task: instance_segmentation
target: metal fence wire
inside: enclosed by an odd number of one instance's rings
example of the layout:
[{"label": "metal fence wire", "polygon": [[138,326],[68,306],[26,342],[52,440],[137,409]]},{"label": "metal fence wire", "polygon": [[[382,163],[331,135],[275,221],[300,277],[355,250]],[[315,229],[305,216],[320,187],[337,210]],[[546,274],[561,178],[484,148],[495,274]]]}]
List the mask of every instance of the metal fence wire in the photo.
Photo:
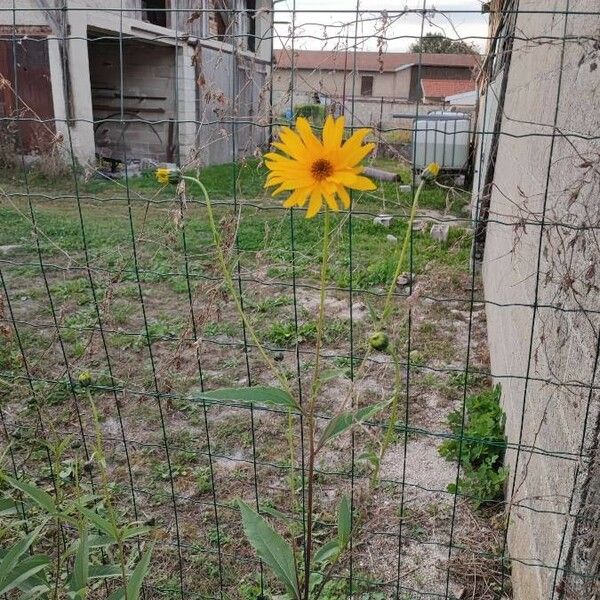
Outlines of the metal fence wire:
[{"label": "metal fence wire", "polygon": [[[459,0],[394,2],[281,0],[0,0],[0,413],[2,436],[0,595],[6,598],[277,598],[590,600],[600,597],[598,357],[600,344],[598,253],[600,13],[596,0]],[[305,219],[306,207],[288,207],[264,188],[269,166],[263,155],[300,116],[321,136],[328,116],[345,117],[344,139],[365,127],[374,146],[364,164],[377,189],[353,192],[350,208]],[[435,182],[420,177],[430,161],[442,165]],[[155,168],[168,168],[176,184],[157,182]],[[244,511],[262,536],[263,546],[253,538]],[[286,586],[280,572],[295,573]]]}]

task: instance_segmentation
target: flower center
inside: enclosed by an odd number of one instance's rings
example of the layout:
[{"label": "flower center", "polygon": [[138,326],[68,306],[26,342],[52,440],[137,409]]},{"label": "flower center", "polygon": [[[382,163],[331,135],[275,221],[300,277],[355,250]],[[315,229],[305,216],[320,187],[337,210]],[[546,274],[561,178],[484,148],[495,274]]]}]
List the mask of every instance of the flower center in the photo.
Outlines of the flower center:
[{"label": "flower center", "polygon": [[311,168],[311,173],[315,180],[321,181],[327,178],[333,174],[334,169],[332,163],[325,159],[319,159],[312,163]]}]

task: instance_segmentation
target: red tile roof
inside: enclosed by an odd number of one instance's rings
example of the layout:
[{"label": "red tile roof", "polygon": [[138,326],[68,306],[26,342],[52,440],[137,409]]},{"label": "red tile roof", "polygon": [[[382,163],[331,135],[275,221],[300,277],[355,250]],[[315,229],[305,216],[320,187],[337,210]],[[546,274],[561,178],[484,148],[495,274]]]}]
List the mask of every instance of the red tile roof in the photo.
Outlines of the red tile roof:
[{"label": "red tile roof", "polygon": [[[389,52],[382,53],[374,52],[332,51],[295,50],[294,55],[294,67],[300,69],[339,70],[337,71],[352,70],[356,59],[357,71],[394,71],[400,67],[419,64],[419,55],[423,66],[440,66],[473,68],[479,64],[479,56],[469,54],[428,54]],[[291,49],[275,49],[274,54],[275,62],[279,68],[290,68],[292,62]]]},{"label": "red tile roof", "polygon": [[445,98],[452,95],[476,90],[476,85],[475,81],[466,79],[462,80],[444,79],[440,79],[422,78],[421,83],[424,97],[429,99],[438,98]]}]

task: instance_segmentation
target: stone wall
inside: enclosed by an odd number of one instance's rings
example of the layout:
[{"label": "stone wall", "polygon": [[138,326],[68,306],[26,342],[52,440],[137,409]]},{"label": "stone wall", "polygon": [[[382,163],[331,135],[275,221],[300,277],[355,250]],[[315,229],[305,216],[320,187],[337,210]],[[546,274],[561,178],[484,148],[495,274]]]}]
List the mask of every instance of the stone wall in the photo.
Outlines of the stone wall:
[{"label": "stone wall", "polygon": [[598,597],[598,522],[588,517],[598,513],[598,472],[590,467],[597,452],[598,430],[597,350],[599,331],[600,249],[597,229],[600,224],[600,142],[597,135],[600,128],[600,53],[597,41],[600,24],[597,0],[547,0],[541,14],[538,0],[520,0],[512,58],[509,69],[491,198],[483,267],[492,374],[502,386],[509,446],[507,460],[511,473],[507,488],[507,508],[510,513],[508,540],[515,600],[561,599],[588,600]]}]

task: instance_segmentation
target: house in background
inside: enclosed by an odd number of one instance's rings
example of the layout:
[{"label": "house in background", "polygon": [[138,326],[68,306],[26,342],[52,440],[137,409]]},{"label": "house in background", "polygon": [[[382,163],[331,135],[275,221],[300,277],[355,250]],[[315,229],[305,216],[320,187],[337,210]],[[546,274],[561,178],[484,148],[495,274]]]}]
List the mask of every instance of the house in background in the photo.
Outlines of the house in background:
[{"label": "house in background", "polygon": [[70,0],[67,10],[58,9],[52,0],[22,0],[14,10],[12,0],[0,0],[0,74],[4,83],[0,95],[0,118],[18,131],[20,148],[26,153],[41,152],[58,137],[83,165],[101,157],[114,162],[137,160],[217,163],[229,161],[236,155],[250,154],[266,140],[267,128],[255,124],[262,117],[269,119],[268,94],[263,91],[268,84],[271,56],[272,0],[181,0],[174,11],[169,0],[124,0],[122,12],[109,0]]},{"label": "house in background", "polygon": [[[316,96],[327,102],[345,104],[347,115],[353,110],[356,121],[366,125],[382,124],[393,126],[393,112],[408,112],[415,108],[416,103],[433,104],[430,109],[442,107],[445,97],[476,89],[475,77],[479,63],[479,56],[471,54],[433,54],[360,52],[299,50],[294,52],[286,48],[275,51],[273,77],[274,109],[284,112],[293,100],[294,105],[312,102]],[[293,98],[291,92],[292,84],[294,89]]]}]

